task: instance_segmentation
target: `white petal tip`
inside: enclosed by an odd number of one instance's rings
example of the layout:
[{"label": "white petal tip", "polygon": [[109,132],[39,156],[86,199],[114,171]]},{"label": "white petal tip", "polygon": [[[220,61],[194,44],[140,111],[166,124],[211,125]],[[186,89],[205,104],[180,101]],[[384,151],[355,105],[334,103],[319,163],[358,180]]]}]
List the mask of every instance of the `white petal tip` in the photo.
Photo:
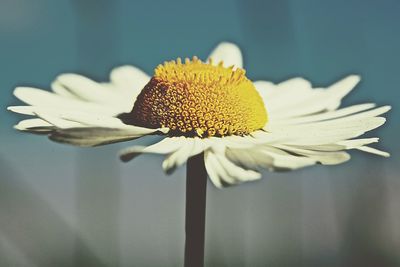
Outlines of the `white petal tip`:
[{"label": "white petal tip", "polygon": [[13,128],[17,130],[22,131],[25,129],[18,124],[16,125],[14,125]]},{"label": "white petal tip", "polygon": [[166,127],[162,128],[159,128],[158,130],[163,133],[165,134],[169,132],[170,129]]},{"label": "white petal tip", "polygon": [[261,173],[255,172],[249,177],[247,177],[246,181],[255,181],[261,179],[262,177]]},{"label": "white petal tip", "polygon": [[357,149],[365,152],[381,156],[386,157],[390,157],[390,153],[376,149],[371,147],[365,146],[360,146],[362,147],[358,147]]},{"label": "white petal tip", "polygon": [[350,75],[340,80],[331,86],[331,87],[339,90],[340,91],[342,91],[342,97],[348,93],[360,82],[361,78],[359,75]]},{"label": "white petal tip", "polygon": [[175,170],[177,166],[175,165],[169,166],[171,165],[169,165],[167,160],[164,160],[162,163],[162,167],[164,172],[168,175],[172,174]]},{"label": "white petal tip", "polygon": [[352,84],[355,84],[352,86],[354,86],[360,82],[361,80],[361,76],[359,75],[353,74],[351,75],[350,75],[344,78],[343,81],[346,81]]},{"label": "white petal tip", "polygon": [[171,172],[170,169],[163,165],[162,164],[162,168],[164,172],[164,173],[168,175],[172,173]]},{"label": "white petal tip", "polygon": [[56,78],[56,79],[55,83],[58,80],[63,80],[73,78],[77,76],[77,74],[71,73],[61,73],[63,74],[59,74]]},{"label": "white petal tip", "polygon": [[384,113],[385,113],[391,110],[392,108],[392,106],[388,105],[381,107],[384,109]]},{"label": "white petal tip", "polygon": [[113,68],[111,72],[115,70],[130,69],[134,68],[133,67],[133,66],[127,64],[125,65],[121,65]]},{"label": "white petal tip", "polygon": [[241,52],[240,51],[240,50],[238,46],[235,43],[231,42],[226,41],[219,43],[217,46],[217,48],[230,49],[233,51],[233,50]]},{"label": "white petal tip", "polygon": [[375,154],[383,157],[388,158],[390,157],[390,153],[382,151],[378,151],[380,152],[376,152]]},{"label": "white petal tip", "polygon": [[353,75],[349,75],[348,77],[353,79],[357,81],[360,81],[361,80],[361,76],[357,74],[351,74]]},{"label": "white petal tip", "polygon": [[130,65],[122,65],[113,68],[110,73],[110,77],[111,77],[115,76],[118,72],[121,73],[132,74],[129,72],[133,71],[137,71],[137,70],[134,66]]},{"label": "white petal tip", "polygon": [[26,115],[31,115],[29,116],[36,115],[33,112],[32,106],[11,106],[7,108],[7,110],[13,112]]},{"label": "white petal tip", "polygon": [[26,87],[16,87],[13,92],[14,96],[15,96],[20,99],[23,95],[31,89],[32,88]]}]

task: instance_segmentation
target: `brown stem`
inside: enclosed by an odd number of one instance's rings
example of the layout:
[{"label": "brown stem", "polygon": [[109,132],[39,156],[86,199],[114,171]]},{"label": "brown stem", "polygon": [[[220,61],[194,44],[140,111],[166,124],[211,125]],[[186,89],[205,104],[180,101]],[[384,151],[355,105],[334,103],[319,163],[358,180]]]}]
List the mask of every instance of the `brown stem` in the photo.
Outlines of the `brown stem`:
[{"label": "brown stem", "polygon": [[186,218],[185,231],[186,233],[184,267],[204,267],[204,252],[205,230],[206,195],[207,183],[207,174],[204,163],[204,156],[202,153],[190,158],[187,163],[186,201]]}]

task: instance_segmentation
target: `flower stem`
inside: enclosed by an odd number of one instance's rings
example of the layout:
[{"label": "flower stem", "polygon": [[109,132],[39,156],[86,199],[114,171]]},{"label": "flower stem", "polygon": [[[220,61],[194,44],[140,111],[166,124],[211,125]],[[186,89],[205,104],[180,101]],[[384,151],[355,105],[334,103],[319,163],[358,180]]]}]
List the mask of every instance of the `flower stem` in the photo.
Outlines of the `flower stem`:
[{"label": "flower stem", "polygon": [[185,231],[186,233],[184,267],[202,267],[204,264],[204,252],[205,230],[206,195],[207,183],[207,174],[204,163],[204,155],[202,153],[189,158],[187,165],[186,197],[186,218]]}]

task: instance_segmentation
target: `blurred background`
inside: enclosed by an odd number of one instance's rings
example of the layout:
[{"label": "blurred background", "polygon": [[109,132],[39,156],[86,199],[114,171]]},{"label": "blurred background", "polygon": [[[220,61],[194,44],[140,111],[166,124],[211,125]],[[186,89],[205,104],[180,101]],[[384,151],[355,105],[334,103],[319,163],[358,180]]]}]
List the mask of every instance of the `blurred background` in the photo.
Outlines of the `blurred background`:
[{"label": "blurred background", "polygon": [[[399,70],[400,54],[400,0],[340,0],[330,1],[308,0],[225,0],[181,1],[35,0],[0,0],[0,266],[181,266],[183,262],[184,236],[185,168],[181,168],[169,177],[161,169],[162,156],[142,156],[127,164],[118,162],[117,151],[128,143],[90,149],[79,148],[53,143],[43,137],[19,133],[11,127],[23,117],[6,111],[6,106],[21,104],[12,94],[14,86],[27,85],[47,89],[56,75],[66,72],[78,72],[99,81],[107,81],[110,68],[124,64],[134,64],[149,73],[161,62],[181,57],[197,55],[204,60],[213,47],[223,40],[237,42],[243,50],[246,70],[250,79],[263,79],[279,82],[294,76],[304,76],[318,86],[326,86],[351,73],[361,74],[363,81],[344,101],[344,105],[368,102],[393,105],[387,124],[368,135],[382,137],[378,147],[392,153],[389,159],[352,151],[352,160],[342,165],[325,167],[319,166],[288,173],[264,173],[264,180],[222,190],[215,189],[209,182],[206,230],[206,266],[352,266],[391,267],[400,266],[400,191],[399,162],[400,110]],[[134,143],[149,144],[151,137]]]}]

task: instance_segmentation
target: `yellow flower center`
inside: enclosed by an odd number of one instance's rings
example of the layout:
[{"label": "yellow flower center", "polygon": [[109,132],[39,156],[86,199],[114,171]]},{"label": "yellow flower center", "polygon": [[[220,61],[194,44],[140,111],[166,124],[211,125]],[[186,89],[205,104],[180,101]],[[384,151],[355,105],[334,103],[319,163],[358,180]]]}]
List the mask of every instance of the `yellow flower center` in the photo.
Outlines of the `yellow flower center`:
[{"label": "yellow flower center", "polygon": [[179,57],[176,61],[166,62],[155,69],[155,74],[141,92],[138,97],[131,112],[120,117],[123,121],[136,125],[150,128],[165,127],[171,128],[169,134],[173,136],[205,137],[235,135],[246,135],[263,127],[267,121],[267,113],[262,100],[251,81],[246,77],[243,69],[224,68],[222,62],[215,66],[212,62],[204,63],[195,57],[191,60],[187,59],[183,63]]}]

